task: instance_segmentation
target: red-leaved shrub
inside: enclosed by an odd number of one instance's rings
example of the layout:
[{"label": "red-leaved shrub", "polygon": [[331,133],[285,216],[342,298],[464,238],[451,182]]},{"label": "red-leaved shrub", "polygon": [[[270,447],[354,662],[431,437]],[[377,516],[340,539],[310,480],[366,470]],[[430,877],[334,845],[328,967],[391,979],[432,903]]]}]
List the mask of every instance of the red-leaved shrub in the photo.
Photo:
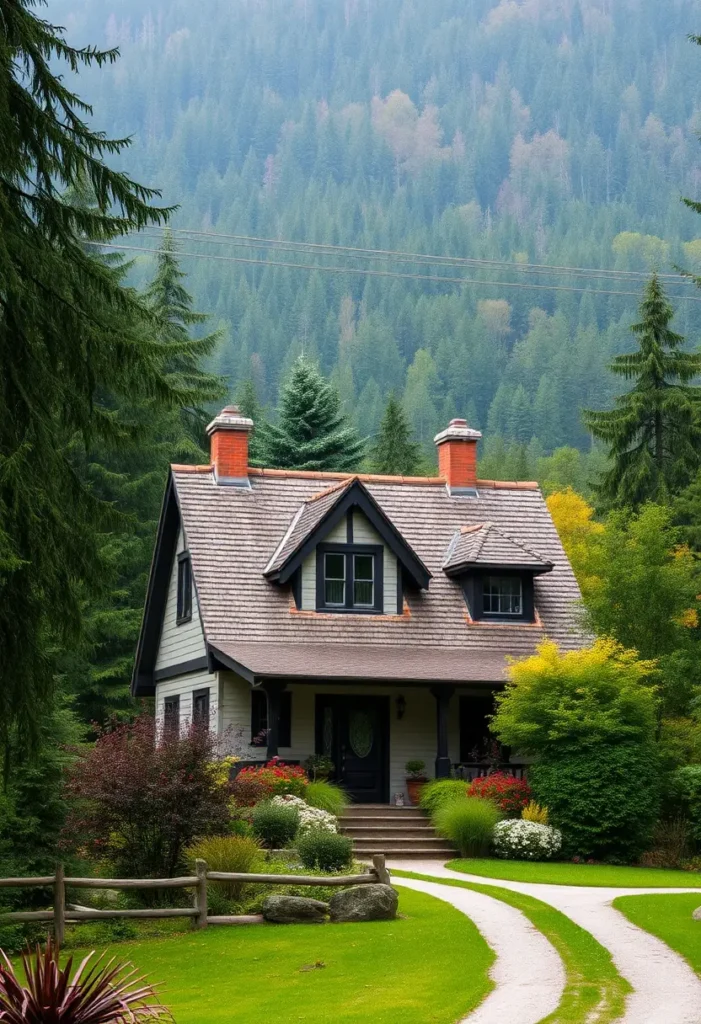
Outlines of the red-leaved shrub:
[{"label": "red-leaved shrub", "polygon": [[133,722],[102,732],[94,746],[82,752],[69,771],[66,789],[71,808],[62,841],[65,847],[110,861],[119,872],[132,877],[172,877],[182,864],[183,849],[196,838],[211,834],[223,834],[227,831],[229,788],[221,785],[212,767],[215,751],[215,740],[206,729],[194,727],[181,736],[167,735],[157,744],[153,717],[143,714]]},{"label": "red-leaved shrub", "polygon": [[260,767],[247,767],[240,770],[232,785],[232,794],[237,806],[251,806],[272,796],[289,794],[303,797],[309,781],[303,767],[288,765],[274,757],[271,761]]},{"label": "red-leaved shrub", "polygon": [[496,804],[505,818],[520,818],[522,811],[531,800],[531,790],[526,780],[517,778],[504,772],[499,771],[473,780],[468,791],[468,796],[481,797],[489,800]]}]

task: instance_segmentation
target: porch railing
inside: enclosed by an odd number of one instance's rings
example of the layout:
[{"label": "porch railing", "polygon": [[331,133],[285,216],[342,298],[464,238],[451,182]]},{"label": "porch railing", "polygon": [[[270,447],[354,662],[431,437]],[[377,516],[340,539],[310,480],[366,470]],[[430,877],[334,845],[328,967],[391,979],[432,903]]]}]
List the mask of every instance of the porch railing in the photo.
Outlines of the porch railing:
[{"label": "porch railing", "polygon": [[497,765],[486,762],[459,762],[452,765],[453,773],[456,778],[468,781],[483,777],[497,770],[521,779],[526,777],[528,765],[525,763],[507,762]]}]

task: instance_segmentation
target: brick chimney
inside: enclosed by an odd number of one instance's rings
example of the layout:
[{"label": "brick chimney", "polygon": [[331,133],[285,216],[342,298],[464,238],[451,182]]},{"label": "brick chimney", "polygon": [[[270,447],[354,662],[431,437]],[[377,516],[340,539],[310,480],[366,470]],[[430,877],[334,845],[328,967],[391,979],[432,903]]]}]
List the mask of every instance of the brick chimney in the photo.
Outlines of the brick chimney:
[{"label": "brick chimney", "polygon": [[210,437],[210,460],[214,467],[216,482],[220,484],[244,487],[249,487],[248,472],[248,440],[254,426],[253,421],[243,416],[236,404],[224,408],[207,427],[207,432]]},{"label": "brick chimney", "polygon": [[477,444],[482,435],[479,431],[469,428],[465,419],[453,419],[447,428],[436,436],[434,440],[438,448],[439,475],[445,479],[451,492],[469,491],[476,488],[477,478]]}]

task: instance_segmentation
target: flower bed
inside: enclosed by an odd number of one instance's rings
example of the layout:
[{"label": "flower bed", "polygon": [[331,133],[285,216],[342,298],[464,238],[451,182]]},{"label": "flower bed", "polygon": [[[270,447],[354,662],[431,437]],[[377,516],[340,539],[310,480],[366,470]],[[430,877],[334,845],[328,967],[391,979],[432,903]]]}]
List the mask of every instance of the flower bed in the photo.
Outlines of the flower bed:
[{"label": "flower bed", "polygon": [[274,758],[262,767],[248,767],[241,769],[232,784],[232,794],[237,806],[252,806],[261,801],[277,795],[291,794],[301,798],[309,782],[303,767],[288,765],[278,759]]},{"label": "flower bed", "polygon": [[494,827],[493,838],[494,849],[497,856],[507,859],[536,860],[547,860],[560,851],[562,844],[562,835],[557,829],[531,821],[511,819],[500,822]]},{"label": "flower bed", "polygon": [[487,776],[474,779],[470,785],[468,792],[469,796],[480,797],[492,801],[499,809],[505,818],[520,818],[523,809],[530,803],[532,797],[530,786],[526,780],[517,778],[504,772],[498,771]]},{"label": "flower bed", "polygon": [[337,818],[329,812],[319,808],[312,807],[299,797],[289,794],[273,797],[272,803],[275,804],[294,807],[299,813],[299,834],[312,830],[319,830],[336,833],[337,829]]}]

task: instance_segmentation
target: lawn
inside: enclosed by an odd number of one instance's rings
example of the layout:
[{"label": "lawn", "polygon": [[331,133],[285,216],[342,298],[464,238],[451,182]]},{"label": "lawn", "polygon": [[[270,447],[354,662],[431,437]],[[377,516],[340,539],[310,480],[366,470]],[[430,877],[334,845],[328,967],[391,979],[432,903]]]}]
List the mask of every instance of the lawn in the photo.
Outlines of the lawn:
[{"label": "lawn", "polygon": [[496,886],[425,876],[411,872],[395,871],[395,875],[421,879],[480,892],[509,904],[522,912],[538,930],[546,936],[560,955],[566,972],[566,981],[562,999],[556,1011],[540,1024],[609,1024],[620,1019],[624,1011],[626,994],[631,991],[629,984],[617,971],[607,950],[588,932],[559,911],[540,900]]},{"label": "lawn", "polygon": [[458,911],[435,898],[404,890],[400,892],[400,918],[393,922],[333,925],[214,927],[165,939],[117,944],[111,950],[120,960],[129,959],[152,980],[160,982],[159,997],[172,1011],[177,1024],[260,1024],[264,1021],[317,1024],[398,1024],[453,1024],[477,1006],[494,986],[487,974],[495,957],[471,921]]},{"label": "lawn", "polygon": [[446,866],[459,872],[497,879],[522,882],[580,886],[598,886],[628,888],[647,887],[670,888],[701,888],[701,873],[664,869],[618,866],[600,864],[592,865],[567,862],[536,862],[486,859],[462,859],[450,861]]},{"label": "lawn", "polygon": [[631,922],[658,937],[687,960],[696,972],[701,976],[701,921],[692,920],[692,913],[701,903],[701,897],[695,893],[683,894],[629,896],[617,898],[613,905],[627,917]]}]

